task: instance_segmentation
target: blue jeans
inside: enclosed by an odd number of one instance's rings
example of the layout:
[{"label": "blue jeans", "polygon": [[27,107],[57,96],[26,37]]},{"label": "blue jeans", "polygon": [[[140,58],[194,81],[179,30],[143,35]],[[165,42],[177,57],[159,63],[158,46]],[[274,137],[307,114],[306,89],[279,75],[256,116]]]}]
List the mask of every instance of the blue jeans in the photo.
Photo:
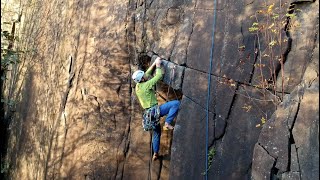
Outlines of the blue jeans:
[{"label": "blue jeans", "polygon": [[[180,101],[178,100],[173,100],[160,105],[160,117],[167,115],[165,122],[171,124],[178,112],[180,104]],[[160,142],[161,132],[161,128],[159,124],[153,131],[153,142],[152,140],[153,146],[153,151],[154,153],[158,153],[159,151]]]}]

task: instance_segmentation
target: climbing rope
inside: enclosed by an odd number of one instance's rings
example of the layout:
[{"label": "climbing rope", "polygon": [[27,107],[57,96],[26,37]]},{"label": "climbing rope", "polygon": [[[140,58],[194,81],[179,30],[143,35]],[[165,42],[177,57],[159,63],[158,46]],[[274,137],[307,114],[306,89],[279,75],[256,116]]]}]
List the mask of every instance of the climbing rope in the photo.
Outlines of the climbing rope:
[{"label": "climbing rope", "polygon": [[153,132],[154,131],[150,131],[150,140],[151,138],[150,145],[150,156],[149,165],[148,180],[151,180],[152,176],[152,164],[153,152],[152,148],[153,150],[152,146],[154,146],[152,144],[153,140],[152,142],[153,138],[152,140]]},{"label": "climbing rope", "polygon": [[209,136],[208,138],[209,132],[209,109],[210,97],[211,75],[213,60],[214,42],[215,29],[216,17],[216,0],[214,0],[214,11],[212,31],[211,51],[210,54],[210,64],[208,74],[208,91],[207,96],[206,113],[206,155],[205,168],[206,166],[205,175],[205,179],[208,180],[208,142]]}]

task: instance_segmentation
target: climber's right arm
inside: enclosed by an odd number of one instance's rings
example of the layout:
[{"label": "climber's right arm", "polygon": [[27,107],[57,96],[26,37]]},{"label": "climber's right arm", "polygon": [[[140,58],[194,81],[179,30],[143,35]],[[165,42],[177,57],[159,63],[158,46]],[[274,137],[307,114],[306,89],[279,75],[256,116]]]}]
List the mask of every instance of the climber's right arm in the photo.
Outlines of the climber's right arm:
[{"label": "climber's right arm", "polygon": [[154,77],[146,82],[145,81],[145,86],[148,90],[149,89],[153,88],[158,81],[162,78],[161,60],[159,56],[155,61],[154,63],[156,67],[156,73]]},{"label": "climber's right arm", "polygon": [[146,77],[150,77],[153,70],[156,65],[157,69],[159,67],[161,67],[161,58],[159,57],[157,57],[155,61],[153,63],[147,70],[145,74]]}]

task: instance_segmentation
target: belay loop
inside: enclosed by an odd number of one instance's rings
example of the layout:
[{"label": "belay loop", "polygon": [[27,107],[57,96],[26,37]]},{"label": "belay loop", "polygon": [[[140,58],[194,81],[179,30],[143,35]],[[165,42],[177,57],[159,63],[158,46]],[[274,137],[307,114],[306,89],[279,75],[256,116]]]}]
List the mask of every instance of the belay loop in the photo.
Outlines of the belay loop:
[{"label": "belay loop", "polygon": [[160,109],[158,105],[156,105],[144,111],[143,117],[142,124],[144,131],[147,131],[152,130],[156,128],[156,126],[160,124]]}]

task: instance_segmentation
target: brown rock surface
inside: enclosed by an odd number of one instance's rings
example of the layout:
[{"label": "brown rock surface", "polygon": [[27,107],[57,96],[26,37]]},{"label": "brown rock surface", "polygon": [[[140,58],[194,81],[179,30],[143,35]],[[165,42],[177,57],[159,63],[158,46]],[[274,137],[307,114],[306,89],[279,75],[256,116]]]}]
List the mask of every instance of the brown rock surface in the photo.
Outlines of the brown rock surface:
[{"label": "brown rock surface", "polygon": [[10,88],[17,88],[15,94],[20,101],[17,105],[12,128],[8,155],[12,164],[11,179],[86,179],[121,178],[127,151],[130,134],[131,118],[130,114],[131,109],[130,68],[126,37],[126,21],[127,3],[123,2],[83,1],[58,1],[33,1],[33,4],[25,4],[23,15],[23,38],[21,44],[26,45],[28,49],[37,49],[35,54],[25,57],[19,68],[20,72],[19,80],[16,86]]},{"label": "brown rock surface", "polygon": [[[304,46],[304,48],[300,48],[288,57],[288,63],[292,63],[296,65],[301,64],[306,67],[293,68],[298,71],[290,75],[291,82],[287,83],[286,87],[290,89],[289,83],[295,88],[291,90],[291,93],[285,96],[283,101],[278,107],[272,118],[267,122],[261,132],[257,145],[263,147],[264,152],[255,147],[252,171],[252,179],[264,179],[263,172],[268,172],[272,177],[282,179],[319,179],[319,88],[319,34],[315,34],[311,32],[311,34],[300,33],[293,36],[293,44],[296,44],[295,48],[298,46]],[[310,6],[304,3],[296,5],[302,9],[303,14],[309,12],[310,8],[318,8],[319,5],[317,1]],[[306,23],[308,29],[315,31],[319,31],[319,22],[314,22],[318,17],[307,19],[314,23]],[[266,159],[261,161],[257,159],[264,157],[266,153],[274,158],[272,168],[264,168],[271,163]],[[303,19],[299,16],[299,22],[305,23]],[[299,56],[291,57],[298,52]],[[300,55],[307,57],[301,59]],[[297,86],[294,84],[300,82]],[[302,53],[301,51],[310,53]],[[303,61],[308,63],[300,62]]]},{"label": "brown rock surface", "polygon": [[[209,147],[216,150],[208,173],[209,179],[319,179],[319,152],[319,126],[319,68],[318,1],[283,1],[279,10],[279,1],[271,0],[262,6],[260,1],[247,0],[234,2],[218,0],[216,6],[211,0],[109,1],[92,1],[32,0],[31,4],[23,3],[24,10],[21,26],[19,48],[36,50],[21,56],[21,63],[9,72],[5,94],[16,100],[15,112],[9,128],[10,135],[7,159],[10,165],[9,175],[13,179],[172,179],[202,179],[205,168],[206,107],[209,94]],[[165,61],[167,71],[162,82],[157,85],[158,97],[160,104],[166,100],[181,99],[181,105],[174,131],[163,131],[161,141],[161,159],[151,163],[150,133],[141,129],[141,109],[134,92],[134,85],[130,78],[133,71],[148,65],[154,54],[161,56]],[[213,55],[213,71],[209,72],[213,15],[217,11],[215,30]],[[270,24],[270,17],[278,13],[281,18],[280,26]],[[248,29],[259,21],[260,33]],[[170,71],[175,64],[177,68],[171,80]],[[293,4],[295,14],[286,10]],[[272,29],[277,34],[266,33],[265,29]],[[210,90],[208,94],[208,80],[211,76]],[[284,66],[279,60],[283,54]],[[282,92],[282,81],[286,87]],[[281,67],[284,73],[282,78]]]}]

